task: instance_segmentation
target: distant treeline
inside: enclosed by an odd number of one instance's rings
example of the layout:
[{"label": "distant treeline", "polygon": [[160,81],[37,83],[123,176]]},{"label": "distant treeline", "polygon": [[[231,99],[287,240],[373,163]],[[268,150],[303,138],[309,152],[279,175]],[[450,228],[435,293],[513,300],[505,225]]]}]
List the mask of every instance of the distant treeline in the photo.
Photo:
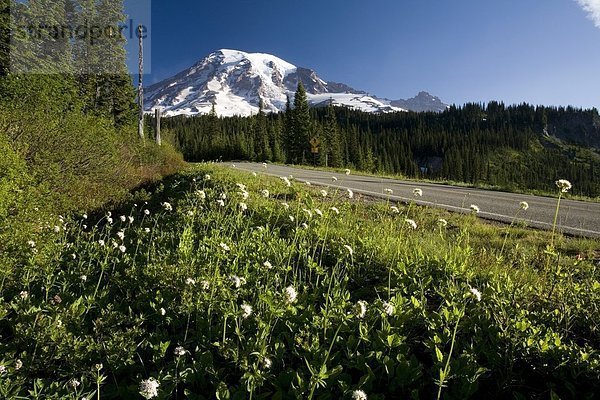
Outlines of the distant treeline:
[{"label": "distant treeline", "polygon": [[[164,125],[176,132],[178,145],[187,160],[194,161],[219,159],[226,160],[236,159],[326,165],[333,167],[350,167],[360,170],[489,185],[509,189],[531,189],[554,191],[554,180],[561,178],[569,179],[574,185],[574,194],[600,196],[600,157],[597,152],[600,147],[600,117],[597,110],[535,106],[525,104],[508,106],[498,102],[449,107],[444,113],[422,113],[408,112],[384,114],[367,113],[340,107],[308,108],[304,89],[300,86],[293,105],[289,104],[285,112],[269,115],[259,112],[256,116],[220,118],[213,112],[209,115],[189,117],[174,117],[164,121]],[[309,139],[318,137],[321,143],[318,155],[312,155]]]}]

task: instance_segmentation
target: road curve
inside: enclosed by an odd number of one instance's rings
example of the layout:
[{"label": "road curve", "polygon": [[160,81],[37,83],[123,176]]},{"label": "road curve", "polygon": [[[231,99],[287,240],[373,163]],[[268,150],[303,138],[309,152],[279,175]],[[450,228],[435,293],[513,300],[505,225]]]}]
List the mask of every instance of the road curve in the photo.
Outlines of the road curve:
[{"label": "road curve", "polygon": [[[528,210],[519,212],[519,219],[527,222],[528,226],[551,230],[556,208],[557,199],[536,196],[428,183],[406,181],[369,176],[349,175],[327,171],[312,170],[271,164],[265,169],[262,163],[239,162],[234,164],[237,169],[258,172],[276,176],[292,176],[299,181],[308,181],[314,184],[351,190],[365,195],[386,198],[396,201],[414,201],[416,204],[442,208],[454,212],[469,213],[471,204],[477,205],[480,210],[479,216],[486,219],[510,223],[519,209],[519,203],[524,200],[530,205]],[[600,239],[600,203],[587,202],[562,199],[557,226],[557,230],[567,234]],[[413,195],[413,188],[422,188],[423,196],[418,198]],[[384,193],[385,188],[393,189],[393,194],[389,195]],[[332,176],[338,177],[337,181],[332,181]]]}]

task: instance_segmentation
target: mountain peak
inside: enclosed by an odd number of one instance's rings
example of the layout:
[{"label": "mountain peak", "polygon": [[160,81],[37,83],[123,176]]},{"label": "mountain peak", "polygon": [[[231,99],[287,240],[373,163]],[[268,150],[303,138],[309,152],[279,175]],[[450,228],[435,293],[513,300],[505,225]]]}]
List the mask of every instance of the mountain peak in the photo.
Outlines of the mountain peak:
[{"label": "mountain peak", "polygon": [[[309,102],[315,107],[331,100],[335,105],[344,106],[368,112],[391,112],[406,111],[406,107],[397,105],[387,100],[371,96],[342,83],[328,82],[320,78],[314,70],[294,65],[274,55],[263,53],[252,53],[231,49],[220,49],[213,52],[188,69],[147,88],[145,95],[146,110],[161,109],[165,116],[205,114],[211,111],[213,104],[218,115],[222,116],[245,115],[257,114],[261,100],[265,111],[270,112],[284,111],[288,95],[292,97],[300,81],[305,88]],[[433,100],[423,98],[418,102],[424,104]],[[432,96],[423,91],[417,97]]]},{"label": "mountain peak", "polygon": [[390,103],[395,106],[404,108],[411,111],[419,112],[430,111],[441,112],[447,109],[448,105],[442,102],[440,98],[432,95],[426,91],[421,91],[414,97],[409,99],[405,99],[395,100]]}]

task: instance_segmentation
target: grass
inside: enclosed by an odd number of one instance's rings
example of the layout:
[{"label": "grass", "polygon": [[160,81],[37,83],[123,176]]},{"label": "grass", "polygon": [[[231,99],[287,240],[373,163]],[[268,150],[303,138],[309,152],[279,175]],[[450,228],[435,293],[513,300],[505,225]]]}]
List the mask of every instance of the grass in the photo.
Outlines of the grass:
[{"label": "grass", "polygon": [[593,398],[600,382],[600,276],[598,269],[599,241],[567,238],[547,232],[528,230],[518,224],[500,227],[483,222],[475,215],[457,215],[442,210],[386,202],[363,202],[333,188],[311,188],[297,182],[243,172],[212,164],[201,164],[134,194],[131,201],[117,209],[95,211],[69,220],[45,216],[37,235],[13,250],[11,265],[2,264],[0,315],[0,395],[4,398],[127,398],[222,399],[365,398],[498,398]]}]

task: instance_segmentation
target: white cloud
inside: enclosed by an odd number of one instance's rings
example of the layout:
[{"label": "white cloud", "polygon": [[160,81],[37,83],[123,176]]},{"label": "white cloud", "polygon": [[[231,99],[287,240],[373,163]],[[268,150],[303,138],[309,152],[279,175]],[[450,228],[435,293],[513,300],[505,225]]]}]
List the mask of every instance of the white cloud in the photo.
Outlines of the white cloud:
[{"label": "white cloud", "polygon": [[576,0],[579,5],[588,13],[588,17],[593,21],[596,27],[600,28],[600,0]]}]

